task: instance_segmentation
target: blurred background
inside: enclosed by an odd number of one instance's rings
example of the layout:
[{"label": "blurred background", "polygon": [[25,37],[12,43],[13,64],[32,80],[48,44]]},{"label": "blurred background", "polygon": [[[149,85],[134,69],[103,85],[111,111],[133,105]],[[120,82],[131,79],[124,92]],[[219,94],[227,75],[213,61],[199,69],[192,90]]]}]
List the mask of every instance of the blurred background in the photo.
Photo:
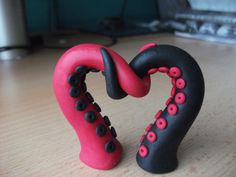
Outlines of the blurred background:
[{"label": "blurred background", "polygon": [[164,32],[173,33],[178,36],[236,45],[236,0],[220,0],[216,2],[215,0],[151,0],[147,1],[141,0],[125,0],[113,1],[105,0],[101,1],[87,0],[13,0],[0,0],[0,59],[5,60],[21,58],[31,52],[38,48],[68,48],[77,44],[89,42],[92,43],[99,43],[108,46],[116,44],[121,37],[154,33],[162,33]]}]

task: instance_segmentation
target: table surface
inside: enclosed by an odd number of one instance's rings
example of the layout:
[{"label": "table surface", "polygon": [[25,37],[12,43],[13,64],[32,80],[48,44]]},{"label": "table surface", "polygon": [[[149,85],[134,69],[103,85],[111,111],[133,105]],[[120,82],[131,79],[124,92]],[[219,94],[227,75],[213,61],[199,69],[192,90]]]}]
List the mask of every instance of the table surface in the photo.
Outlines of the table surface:
[{"label": "table surface", "polygon": [[[164,103],[170,92],[171,86],[169,78],[164,75],[158,74],[152,77],[152,87],[150,93],[142,99],[129,97],[115,102],[106,95],[104,79],[101,74],[89,74],[87,81],[88,88],[102,108],[102,114],[109,116],[117,132],[119,141],[122,143],[124,151],[120,164],[111,170],[105,171],[94,170],[84,165],[79,159],[80,145],[75,133],[64,117],[57,104],[52,91],[52,75],[54,67],[63,50],[49,49],[43,49],[33,53],[21,60],[0,62],[0,176],[21,176],[38,177],[47,176],[80,177],[89,176],[117,177],[124,176],[154,176],[140,169],[136,163],[135,157],[139,144],[139,138],[147,124],[153,121],[154,114],[159,109],[164,107]],[[196,59],[202,69],[205,78],[206,90],[204,103],[199,115],[181,145],[178,151],[179,166],[174,172],[155,176],[175,177],[191,176],[212,177],[236,177],[236,80],[236,46],[225,45],[174,37],[170,34],[160,34],[135,37],[123,38],[112,48],[129,61],[134,57],[141,46],[151,41],[161,44],[172,44],[184,49]]]}]

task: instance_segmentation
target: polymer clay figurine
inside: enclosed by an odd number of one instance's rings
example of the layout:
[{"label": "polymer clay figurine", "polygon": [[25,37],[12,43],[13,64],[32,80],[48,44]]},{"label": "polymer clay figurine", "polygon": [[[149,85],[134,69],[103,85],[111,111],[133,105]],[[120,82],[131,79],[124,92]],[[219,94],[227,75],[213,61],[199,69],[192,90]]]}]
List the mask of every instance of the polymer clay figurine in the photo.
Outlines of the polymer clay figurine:
[{"label": "polymer clay figurine", "polygon": [[128,95],[136,97],[142,97],[148,94],[150,87],[150,75],[156,73],[165,73],[171,78],[172,88],[170,97],[166,102],[166,108],[157,112],[155,116],[155,121],[146,127],[146,134],[141,137],[141,143],[136,158],[138,165],[145,170],[154,173],[164,173],[173,171],[177,166],[177,160],[176,153],[180,144],[199,112],[203,101],[204,93],[204,81],[202,73],[196,61],[187,53],[181,49],[170,45],[157,45],[154,43],[149,43],[142,48],[137,56],[129,64],[118,54],[112,50],[103,46],[92,44],[84,44],[73,47],[64,53],[56,65],[53,78],[53,86],[55,95],[63,113],[76,132],[80,141],[81,146],[80,159],[86,164],[91,167],[104,170],[113,168],[120,160],[122,149],[121,145],[116,138],[116,131],[111,125],[109,118],[101,115],[101,109],[88,91],[85,83],[86,75],[90,72],[102,71],[105,77],[107,93],[112,99],[121,99]]}]

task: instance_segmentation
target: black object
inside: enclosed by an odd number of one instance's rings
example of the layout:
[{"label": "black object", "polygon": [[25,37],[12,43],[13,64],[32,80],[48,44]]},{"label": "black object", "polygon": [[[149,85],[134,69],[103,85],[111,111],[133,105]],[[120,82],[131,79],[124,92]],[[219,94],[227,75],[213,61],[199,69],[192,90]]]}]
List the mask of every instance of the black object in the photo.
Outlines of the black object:
[{"label": "black object", "polygon": [[143,52],[133,59],[130,65],[139,76],[142,77],[146,74],[149,69],[162,66],[171,67],[175,66],[179,67],[182,71],[182,77],[187,83],[187,87],[183,90],[189,100],[184,104],[178,106],[179,113],[176,114],[174,119],[167,113],[167,109],[164,110],[162,115],[167,119],[168,123],[168,128],[164,131],[160,131],[156,129],[155,125],[150,129],[158,134],[158,139],[157,143],[151,144],[146,138],[143,143],[148,147],[150,152],[153,154],[142,159],[137,153],[137,163],[144,169],[153,173],[163,173],[168,172],[174,170],[177,166],[177,159],[176,154],[178,147],[180,143],[192,124],[196,117],[201,107],[204,95],[204,81],[202,73],[198,65],[195,61],[189,54],[182,50],[176,47],[165,45],[159,45],[159,46],[151,48]]},{"label": "black object", "polygon": [[96,134],[100,136],[104,136],[105,135],[107,131],[106,127],[102,124],[101,124],[97,126],[96,130]]},{"label": "black object", "polygon": [[9,50],[18,49],[23,49],[27,50],[30,48],[27,46],[3,46],[5,47],[0,47],[0,52]]},{"label": "black object", "polygon": [[[164,66],[169,68],[174,67],[178,67],[182,72],[182,78],[187,82],[187,86],[181,90],[184,91],[188,101],[184,104],[178,105],[178,112],[174,117],[168,114],[166,107],[161,116],[166,119],[168,123],[168,127],[164,130],[157,129],[155,124],[152,125],[151,129],[158,137],[158,141],[154,143],[149,142],[146,137],[142,143],[149,149],[149,154],[145,157],[141,157],[138,152],[136,158],[137,162],[141,168],[152,173],[164,173],[172,171],[176,168],[178,163],[176,155],[179,145],[195,119],[202,105],[204,94],[204,79],[200,68],[193,58],[186,52],[179,48],[168,45],[159,45],[147,49],[136,56],[129,65],[140,78],[141,78],[147,75],[149,69],[162,67]],[[126,95],[119,85],[116,74],[116,69],[110,55],[105,49],[101,49],[105,68],[105,76],[108,95],[112,98],[117,99],[125,97]]]},{"label": "black object", "polygon": [[109,120],[108,116],[104,116],[104,121],[107,126],[110,126],[111,124],[110,120]]},{"label": "black object", "polygon": [[76,68],[76,72],[81,75],[85,75],[87,73],[88,69],[86,66],[80,66]]},{"label": "black object", "polygon": [[87,91],[87,87],[85,83],[83,81],[81,84],[81,88],[82,92],[86,92]]},{"label": "black object", "polygon": [[119,83],[117,79],[115,64],[114,63],[111,56],[110,55],[106,50],[105,48],[101,48],[101,53],[103,58],[104,66],[104,74],[106,82],[106,85],[107,93],[111,98],[115,99],[119,99],[123,98],[128,95],[123,91],[119,85]]},{"label": "black object", "polygon": [[80,74],[74,73],[70,75],[68,79],[68,83],[72,86],[78,86],[79,82],[80,82],[79,75]]},{"label": "black object", "polygon": [[180,11],[186,9],[190,7],[190,6],[187,0],[156,0],[157,6],[157,10],[159,13],[160,19],[164,21],[165,20],[175,19],[174,18],[175,14]]},{"label": "black object", "polygon": [[80,94],[80,89],[77,87],[72,87],[70,90],[70,96],[74,98],[77,98]]},{"label": "black object", "polygon": [[94,102],[94,98],[92,96],[89,92],[86,92],[85,95],[90,102]]},{"label": "black object", "polygon": [[116,147],[115,148],[115,143],[112,141],[108,141],[105,145],[105,150],[110,153],[115,151]]},{"label": "black object", "polygon": [[81,99],[77,101],[76,104],[76,108],[77,110],[82,111],[87,107],[87,105],[84,100]]},{"label": "black object", "polygon": [[122,18],[118,17],[108,17],[104,19],[101,21],[101,24],[108,30],[115,31],[119,30],[123,30],[123,29],[125,25],[124,20]]},{"label": "black object", "polygon": [[90,71],[93,72],[99,72],[101,71],[94,68],[91,68]]},{"label": "black object", "polygon": [[99,105],[95,102],[94,104],[93,102],[93,105],[98,112],[101,112],[101,109]]},{"label": "black object", "polygon": [[87,122],[91,123],[95,121],[96,120],[96,116],[94,112],[92,111],[88,111],[90,112],[86,112],[84,117]]},{"label": "black object", "polygon": [[114,127],[111,127],[111,130],[110,130],[113,137],[116,138],[117,136],[117,134]]}]

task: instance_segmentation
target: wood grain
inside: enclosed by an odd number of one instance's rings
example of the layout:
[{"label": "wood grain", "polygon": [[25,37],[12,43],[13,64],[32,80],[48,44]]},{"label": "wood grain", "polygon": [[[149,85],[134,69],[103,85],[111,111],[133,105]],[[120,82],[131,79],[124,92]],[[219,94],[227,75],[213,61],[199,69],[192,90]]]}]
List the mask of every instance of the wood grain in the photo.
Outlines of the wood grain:
[{"label": "wood grain", "polygon": [[152,41],[162,44],[171,44],[182,48],[190,53],[198,62],[201,67],[205,77],[206,91],[204,103],[200,113],[181,145],[178,152],[179,166],[177,170],[171,173],[162,175],[152,175],[140,169],[136,164],[135,157],[138,148],[140,135],[144,132],[144,127],[153,120],[154,115],[157,110],[164,107],[164,103],[170,92],[170,81],[167,76],[158,74],[152,77],[152,86],[150,94],[142,99],[129,97],[118,101],[113,101],[106,95],[104,79],[101,74],[89,74],[87,81],[89,90],[102,108],[102,114],[110,117],[112,124],[117,129],[118,137],[123,146],[124,151],[121,163],[114,169],[107,171],[99,171],[90,168],[81,163],[78,157],[80,146],[76,135],[60,111],[53,95],[51,82],[53,70],[58,58],[63,52],[62,50],[44,49],[35,52],[21,60],[0,62],[0,176],[7,177],[39,177],[46,176],[51,177],[55,176],[70,177],[107,177],[144,176],[181,177],[185,176],[192,177],[198,176],[205,177],[236,177],[236,80],[236,46],[232,46],[178,38],[169,34],[161,35],[150,35],[135,37],[123,38],[112,48],[129,61],[136,55],[138,50],[143,44]]}]

